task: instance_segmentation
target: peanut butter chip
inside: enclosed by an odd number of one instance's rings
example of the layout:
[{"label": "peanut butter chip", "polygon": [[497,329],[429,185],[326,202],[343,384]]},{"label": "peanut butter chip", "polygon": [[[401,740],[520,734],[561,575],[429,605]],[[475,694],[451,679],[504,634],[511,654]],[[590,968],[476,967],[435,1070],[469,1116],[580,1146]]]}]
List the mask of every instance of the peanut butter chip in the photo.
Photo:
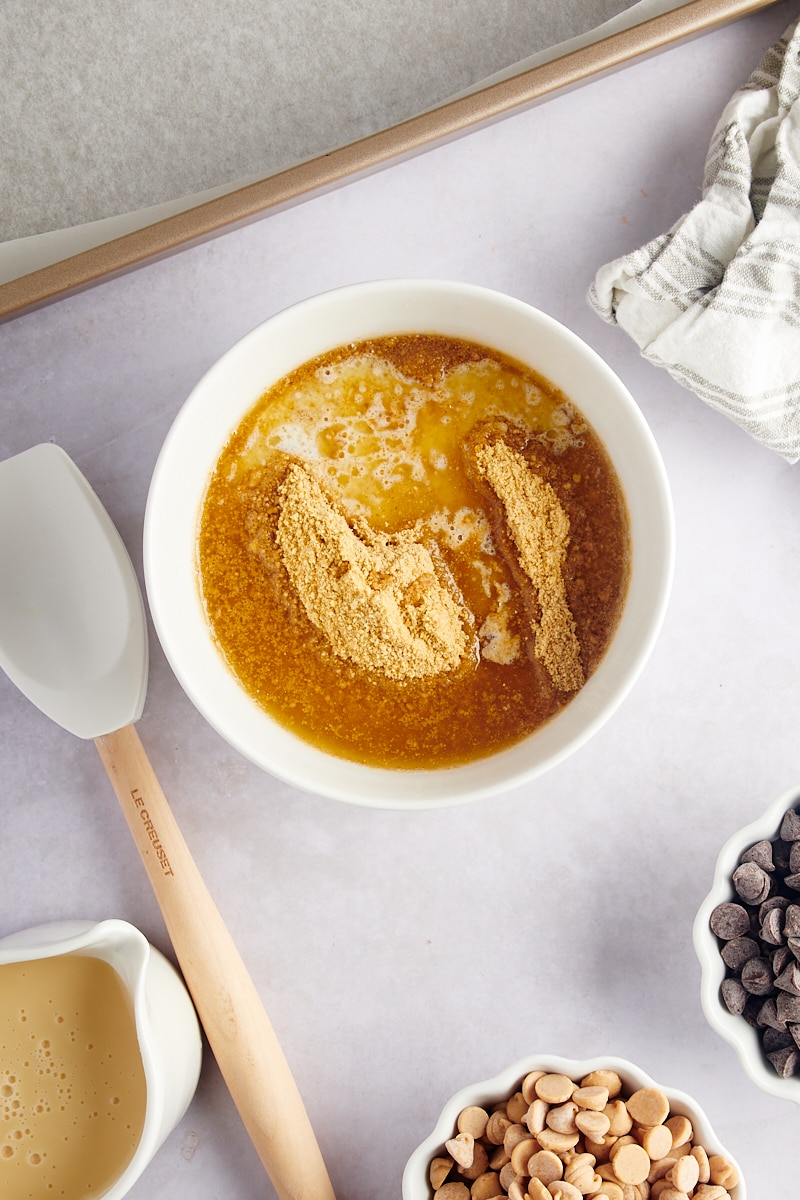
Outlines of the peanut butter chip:
[{"label": "peanut butter chip", "polygon": [[577,1131],[575,1117],[579,1107],[572,1101],[568,1101],[563,1104],[550,1109],[546,1121],[548,1127],[560,1133],[571,1134]]},{"label": "peanut butter chip", "polygon": [[489,1171],[476,1178],[470,1190],[470,1194],[471,1200],[488,1200],[505,1194],[497,1173]]},{"label": "peanut butter chip", "polygon": [[624,1195],[622,1186],[612,1181],[605,1181],[597,1192],[593,1193],[593,1200],[624,1200]]},{"label": "peanut butter chip", "polygon": [[467,1133],[476,1139],[483,1137],[488,1119],[488,1114],[486,1110],[477,1106],[470,1106],[460,1112],[457,1122],[457,1130],[461,1133]]},{"label": "peanut butter chip", "polygon": [[517,1175],[527,1175],[531,1173],[528,1168],[529,1160],[538,1150],[538,1141],[531,1136],[517,1143],[511,1152],[510,1160],[512,1167]]},{"label": "peanut butter chip", "polygon": [[488,1163],[492,1170],[499,1171],[510,1162],[510,1156],[506,1151],[503,1145],[495,1146],[488,1142],[488,1139],[484,1139],[488,1148],[491,1152]]},{"label": "peanut butter chip", "polygon": [[521,1091],[514,1094],[509,1100],[506,1106],[506,1114],[512,1122],[520,1122],[524,1117],[529,1106],[529,1102],[524,1097]]},{"label": "peanut butter chip", "polygon": [[582,1194],[578,1188],[565,1180],[558,1180],[547,1186],[551,1196],[556,1200],[583,1200]]},{"label": "peanut butter chip", "polygon": [[506,1193],[509,1193],[512,1182],[523,1182],[524,1176],[518,1175],[513,1169],[510,1161],[499,1170],[499,1179],[502,1186]]},{"label": "peanut butter chip", "polygon": [[335,655],[397,680],[434,676],[457,667],[470,645],[466,632],[470,619],[464,605],[439,580],[430,552],[407,531],[388,536],[364,526],[356,533],[326,497],[309,470],[294,463],[279,488],[281,508],[276,535],[286,568],[310,621],[325,634]]},{"label": "peanut butter chip", "polygon": [[557,688],[564,691],[575,691],[583,685],[584,677],[574,620],[568,606],[562,570],[569,540],[569,519],[553,487],[531,470],[523,456],[500,440],[475,447],[475,463],[504,506],[508,528],[519,555],[520,564],[536,591],[542,615],[535,627],[535,654],[543,663]]},{"label": "peanut butter chip", "polygon": [[[536,1070],[528,1073],[523,1081],[520,1089],[524,1098],[525,1098],[529,1105],[536,1099],[535,1084],[546,1072],[542,1070]],[[800,934],[800,925],[797,930]]]},{"label": "peanut butter chip", "polygon": [[529,1139],[529,1131],[526,1126],[520,1123],[516,1123],[511,1125],[506,1129],[503,1142],[503,1146],[507,1154],[510,1156],[515,1146],[520,1142]]},{"label": "peanut butter chip", "polygon": [[494,1112],[488,1118],[485,1134],[488,1141],[494,1145],[502,1146],[504,1141],[505,1133],[512,1123],[502,1113]]},{"label": "peanut butter chip", "polygon": [[672,1136],[672,1145],[674,1149],[691,1141],[694,1135],[693,1127],[691,1121],[684,1115],[677,1114],[670,1117],[664,1123],[666,1127],[670,1132]]},{"label": "peanut butter chip", "polygon": [[528,1195],[531,1200],[552,1200],[552,1195],[545,1184],[533,1176],[528,1183]]},{"label": "peanut butter chip", "polygon": [[637,1184],[644,1182],[647,1178],[651,1168],[651,1161],[646,1151],[637,1142],[631,1142],[620,1148],[613,1158],[613,1165],[615,1174],[620,1183]]},{"label": "peanut butter chip", "polygon": [[690,1153],[678,1159],[667,1176],[675,1188],[685,1193],[690,1193],[699,1181],[699,1165],[696,1159]]},{"label": "peanut butter chip", "polygon": [[576,1088],[571,1097],[580,1108],[602,1111],[609,1100],[608,1088],[597,1085],[592,1086]]},{"label": "peanut butter chip", "polygon": [[444,1184],[436,1193],[436,1200],[470,1200],[470,1192],[468,1187],[464,1184],[460,1182],[450,1182]]},{"label": "peanut butter chip", "polygon": [[737,1185],[739,1181],[739,1172],[732,1162],[722,1155],[711,1155],[709,1157],[710,1183],[724,1187],[729,1190]]},{"label": "peanut butter chip", "polygon": [[488,1155],[487,1151],[482,1142],[476,1141],[474,1145],[474,1150],[472,1163],[468,1166],[458,1166],[458,1172],[461,1177],[466,1180],[475,1180],[489,1168]]},{"label": "peanut butter chip", "polygon": [[437,1156],[432,1160],[429,1170],[429,1178],[431,1185],[435,1191],[439,1189],[445,1181],[453,1166],[453,1161],[448,1157]]},{"label": "peanut butter chip", "polygon": [[551,1151],[539,1151],[531,1156],[528,1163],[526,1173],[532,1177],[538,1179],[547,1186],[552,1182],[563,1177],[563,1165],[559,1156]]},{"label": "peanut butter chip", "polygon": [[537,1097],[532,1102],[526,1115],[525,1122],[530,1132],[535,1135],[545,1128],[547,1115],[549,1107],[546,1101]]},{"label": "peanut butter chip", "polygon": [[605,1182],[611,1181],[620,1184],[616,1176],[613,1169],[613,1163],[609,1161],[604,1161],[597,1164],[597,1172],[601,1179]]},{"label": "peanut butter chip", "polygon": [[605,1113],[592,1110],[579,1110],[575,1116],[575,1126],[588,1137],[595,1141],[599,1141],[608,1133],[610,1126],[610,1119]]},{"label": "peanut butter chip", "polygon": [[677,1160],[676,1155],[670,1155],[654,1161],[650,1172],[648,1176],[648,1182],[652,1184],[664,1178],[675,1164]]},{"label": "peanut butter chip", "polygon": [[664,1124],[658,1124],[644,1130],[641,1137],[641,1143],[652,1161],[656,1161],[667,1156],[672,1149],[673,1145],[672,1133]]},{"label": "peanut butter chip", "polygon": [[537,1140],[541,1148],[548,1149],[560,1154],[566,1152],[574,1147],[580,1139],[580,1135],[576,1130],[576,1134],[568,1134],[560,1133],[549,1128],[546,1128],[537,1135]]},{"label": "peanut butter chip", "polygon": [[699,1145],[694,1145],[690,1153],[698,1161],[698,1179],[700,1183],[707,1183],[710,1178],[710,1172],[709,1161],[707,1153],[703,1147]]},{"label": "peanut butter chip", "polygon": [[622,1089],[622,1080],[617,1072],[609,1069],[598,1069],[586,1075],[581,1081],[581,1088],[597,1086],[604,1086],[608,1091],[610,1101],[618,1096]]},{"label": "peanut butter chip", "polygon": [[636,1123],[645,1126],[655,1126],[665,1121],[669,1115],[669,1101],[662,1091],[655,1088],[647,1087],[635,1091],[626,1102],[626,1106],[631,1116]]},{"label": "peanut butter chip", "polygon": [[604,1111],[610,1122],[609,1134],[617,1137],[628,1134],[632,1126],[632,1118],[623,1100],[614,1100],[609,1102]]},{"label": "peanut butter chip", "polygon": [[462,1167],[471,1167],[474,1156],[474,1139],[472,1135],[465,1133],[460,1133],[445,1143],[445,1148],[455,1163]]},{"label": "peanut butter chip", "polygon": [[431,1181],[431,1186],[436,1193],[451,1172],[453,1163],[451,1158],[438,1157],[431,1159],[431,1165],[428,1169],[428,1180]]},{"label": "peanut butter chip", "polygon": [[586,1153],[577,1153],[569,1159],[564,1168],[564,1179],[576,1187],[583,1194],[593,1193],[601,1184],[602,1178],[594,1171],[595,1159],[593,1155]]},{"label": "peanut butter chip", "polygon": [[557,1073],[548,1073],[540,1078],[535,1085],[536,1095],[549,1104],[561,1104],[570,1099],[574,1086],[573,1082],[565,1075]]}]

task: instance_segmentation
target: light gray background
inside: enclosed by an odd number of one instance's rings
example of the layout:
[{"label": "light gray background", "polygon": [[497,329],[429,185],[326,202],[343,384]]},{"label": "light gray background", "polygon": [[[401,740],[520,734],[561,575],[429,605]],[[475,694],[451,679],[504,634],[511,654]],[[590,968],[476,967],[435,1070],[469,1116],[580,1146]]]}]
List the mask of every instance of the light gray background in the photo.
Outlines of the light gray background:
[{"label": "light gray background", "polygon": [[[694,1094],[748,1175],[750,1200],[795,1195],[800,1112],[756,1089],[702,1015],[691,927],[722,841],[800,779],[800,642],[800,474],[645,362],[623,333],[603,325],[587,306],[584,294],[597,266],[665,229],[698,198],[707,142],[726,99],[800,10],[793,0],[642,62],[442,148],[0,327],[0,456],[51,438],[64,446],[97,488],[140,567],[142,522],[149,479],[160,445],[185,396],[214,359],[254,325],[291,302],[342,283],[396,275],[457,278],[503,290],[548,311],[584,337],[619,373],[648,418],[664,457],[674,494],[678,542],[675,586],[663,633],[633,695],[588,745],[542,780],[491,801],[429,813],[368,811],[301,794],[256,770],[220,741],[186,699],[153,638],[150,691],[139,731],[196,859],[248,965],[298,1078],[341,1200],[399,1200],[402,1167],[454,1090],[538,1049],[569,1055],[619,1054],[634,1060],[657,1079]],[[47,721],[0,676],[0,934],[58,917],[127,918],[170,954],[160,915],[96,752]],[[209,1200],[274,1196],[209,1055],[196,1098],[132,1194],[134,1200]]]}]

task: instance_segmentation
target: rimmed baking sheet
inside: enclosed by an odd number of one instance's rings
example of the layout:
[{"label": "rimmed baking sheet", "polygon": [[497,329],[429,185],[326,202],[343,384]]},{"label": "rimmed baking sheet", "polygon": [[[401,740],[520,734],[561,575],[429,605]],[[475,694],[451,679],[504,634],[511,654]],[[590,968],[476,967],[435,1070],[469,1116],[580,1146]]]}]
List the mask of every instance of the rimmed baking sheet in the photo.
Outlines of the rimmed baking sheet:
[{"label": "rimmed baking sheet", "polygon": [[[224,182],[185,195],[125,211],[124,172],[118,167],[112,178],[119,194],[99,197],[101,186],[91,187],[92,178],[106,183],[111,173],[95,145],[58,144],[71,167],[75,156],[75,180],[85,188],[68,197],[61,212],[56,205],[36,211],[37,180],[29,191],[29,212],[13,211],[0,248],[0,321],[291,205],[539,103],[558,90],[574,87],[627,63],[765,7],[777,0],[626,0],[575,0],[571,16],[559,1],[559,18],[572,20],[573,35],[460,90],[454,97],[341,145],[258,176]],[[117,43],[117,50],[129,60],[131,44],[140,45],[142,10],[156,11],[151,0],[136,0],[128,45]],[[59,63],[69,64],[68,45],[76,39],[76,29],[47,26]],[[394,101],[369,118],[343,116],[339,128],[351,132],[361,120],[384,121],[399,104],[395,88]],[[454,63],[433,86],[464,81],[468,63]],[[178,133],[164,127],[160,116],[162,164],[171,144],[177,161]],[[433,98],[422,76],[411,79],[409,96]],[[29,27],[14,31],[36,46],[42,32],[28,15]],[[181,0],[179,7],[201,14],[205,0]],[[147,180],[151,188],[169,188],[151,168]],[[142,184],[141,161],[129,164],[133,182]],[[21,14],[39,11],[24,5],[28,0],[8,0]],[[419,48],[407,41],[403,53],[416,62]],[[480,0],[462,0],[479,21]],[[302,54],[302,31],[295,30],[294,52]],[[209,63],[225,62],[208,43]],[[584,28],[587,20],[612,12],[612,17]],[[326,104],[325,85],[316,95],[317,106]],[[350,83],[355,112],[362,98]],[[69,73],[50,82],[63,90]],[[437,33],[445,40],[452,32],[442,26]],[[159,38],[167,44],[169,32],[160,27]],[[25,147],[18,143],[16,151],[23,164]],[[196,46],[190,29],[184,45]],[[14,164],[14,140],[6,138]],[[97,218],[96,204],[109,214]],[[7,163],[6,183],[14,190]],[[301,105],[296,94],[285,102]],[[541,0],[540,13],[553,1]],[[183,128],[191,146],[192,129]],[[441,63],[444,43],[436,50]],[[25,100],[17,98],[18,114]],[[12,121],[5,130],[19,128]],[[522,0],[529,9],[534,0]]]}]

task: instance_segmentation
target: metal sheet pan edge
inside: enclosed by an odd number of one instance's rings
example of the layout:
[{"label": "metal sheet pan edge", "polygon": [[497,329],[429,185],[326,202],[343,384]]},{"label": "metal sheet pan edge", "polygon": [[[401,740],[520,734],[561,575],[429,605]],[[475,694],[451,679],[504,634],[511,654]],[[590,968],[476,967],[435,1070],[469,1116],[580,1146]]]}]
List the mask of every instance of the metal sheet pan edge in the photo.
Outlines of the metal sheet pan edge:
[{"label": "metal sheet pan edge", "polygon": [[301,164],[0,285],[0,322],[8,319],[291,206],[538,104],[556,92],[576,87],[634,61],[768,6],[776,0],[691,0],[687,4],[526,71]]}]

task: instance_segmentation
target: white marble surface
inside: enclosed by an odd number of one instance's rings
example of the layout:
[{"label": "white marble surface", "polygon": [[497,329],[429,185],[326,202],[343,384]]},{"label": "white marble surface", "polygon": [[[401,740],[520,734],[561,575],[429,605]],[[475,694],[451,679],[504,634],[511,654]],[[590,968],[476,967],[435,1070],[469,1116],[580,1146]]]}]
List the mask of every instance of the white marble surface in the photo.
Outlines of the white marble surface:
[{"label": "white marble surface", "polygon": [[[799,779],[800,649],[796,631],[800,586],[800,474],[644,361],[623,333],[603,325],[584,301],[595,267],[666,228],[698,198],[707,141],[723,103],[798,11],[785,2],[428,154],[0,327],[0,457],[52,438],[67,448],[103,498],[140,568],[142,522],[149,477],[162,440],[182,401],[206,367],[240,335],[286,304],[341,283],[396,275],[458,278],[504,290],[544,309],[574,329],[611,363],[636,397],[661,447],[674,492],[678,545],[674,592],[660,642],[631,697],[587,747],[541,780],[493,801],[427,813],[369,811],[301,794],[259,772],[221,742],[184,697],[153,638],[150,692],[139,731],[191,848],[260,990],[306,1099],[340,1200],[399,1197],[402,1166],[453,1090],[537,1049],[579,1057],[606,1052],[632,1058],[657,1079],[693,1093],[746,1171],[750,1200],[789,1196],[796,1190],[797,1108],[758,1091],[702,1016],[690,928],[722,841]],[[1,677],[2,848],[0,934],[57,917],[126,917],[170,954],[162,920],[94,748],[51,725]],[[133,1192],[136,1200],[274,1196],[209,1054],[195,1101]]]}]

